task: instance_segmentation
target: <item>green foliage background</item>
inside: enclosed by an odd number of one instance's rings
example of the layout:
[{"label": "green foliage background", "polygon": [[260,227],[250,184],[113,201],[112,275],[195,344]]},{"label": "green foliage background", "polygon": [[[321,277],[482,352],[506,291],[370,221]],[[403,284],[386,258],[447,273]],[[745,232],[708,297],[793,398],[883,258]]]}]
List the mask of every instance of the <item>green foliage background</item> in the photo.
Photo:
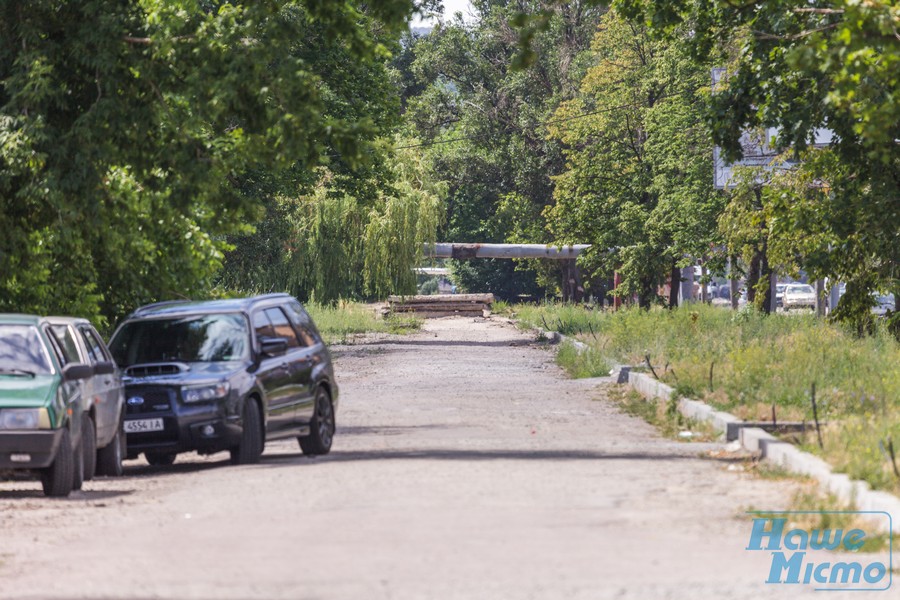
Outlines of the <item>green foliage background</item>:
[{"label": "green foliage background", "polygon": [[[615,0],[610,8],[595,0],[474,0],[470,21],[446,17],[425,37],[408,31],[411,14],[440,12],[437,0],[215,2],[211,0],[84,1],[9,0],[0,9],[0,311],[79,314],[110,324],[139,304],[158,299],[284,290],[326,303],[412,292],[424,243],[436,242],[592,243],[579,262],[585,291],[605,297],[614,270],[624,277],[618,294],[649,307],[682,267],[701,259],[718,275],[730,257],[738,269],[761,263],[783,274],[847,281],[847,292],[835,316],[855,323],[859,332],[872,331],[872,290],[900,292],[900,108],[898,100],[900,8],[884,0],[870,2],[781,0],[746,6],[727,2]],[[460,290],[493,292],[502,298],[554,296],[561,294],[562,265],[538,261],[456,261],[450,266]],[[731,160],[739,156],[742,132],[775,127],[785,169],[757,170],[725,193],[712,190],[711,148],[718,144]],[[816,130],[828,126],[835,141],[825,149],[810,146]],[[714,65],[728,68],[721,87],[711,94],[709,72]]]}]

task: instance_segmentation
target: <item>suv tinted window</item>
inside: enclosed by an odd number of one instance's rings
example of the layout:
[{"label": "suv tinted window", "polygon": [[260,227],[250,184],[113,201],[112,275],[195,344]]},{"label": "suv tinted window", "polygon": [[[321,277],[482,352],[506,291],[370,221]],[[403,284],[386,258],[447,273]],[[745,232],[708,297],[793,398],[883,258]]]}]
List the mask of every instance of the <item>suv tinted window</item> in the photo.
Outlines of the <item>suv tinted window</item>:
[{"label": "suv tinted window", "polygon": [[258,311],[252,315],[252,323],[257,339],[264,337],[275,337],[275,333],[274,328],[268,318],[263,311]]},{"label": "suv tinted window", "polygon": [[221,313],[171,318],[128,321],[116,334],[110,343],[110,349],[117,364],[122,368],[137,364],[177,362],[218,362],[245,359],[249,350],[249,333],[244,315],[231,313]]},{"label": "suv tinted window", "polygon": [[288,348],[298,348],[300,344],[295,332],[281,308],[274,308],[265,309],[265,313],[274,327],[275,335],[280,337],[284,337],[288,342]]},{"label": "suv tinted window", "polygon": [[308,314],[297,301],[293,301],[286,305],[288,315],[296,327],[304,345],[311,346],[317,343],[321,338],[313,324]]}]

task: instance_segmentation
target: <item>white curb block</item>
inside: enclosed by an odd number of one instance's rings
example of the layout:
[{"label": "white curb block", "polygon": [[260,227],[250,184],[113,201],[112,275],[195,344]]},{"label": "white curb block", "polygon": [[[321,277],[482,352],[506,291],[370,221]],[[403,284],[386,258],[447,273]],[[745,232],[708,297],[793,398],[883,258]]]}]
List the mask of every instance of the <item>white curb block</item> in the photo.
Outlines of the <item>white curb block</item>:
[{"label": "white curb block", "polygon": [[[900,535],[900,498],[886,492],[872,490],[866,482],[851,479],[846,475],[833,472],[831,466],[821,459],[773,436],[759,428],[747,427],[740,429],[738,438],[742,447],[748,451],[760,454],[761,458],[779,465],[789,471],[815,478],[826,490],[836,496],[842,502],[855,505],[859,511],[882,512],[891,514],[892,532]],[[718,432],[727,433],[729,423],[741,423],[740,419],[728,413],[715,410],[706,403],[688,399],[680,399],[678,403],[679,411],[690,419],[711,423]],[[628,384],[646,398],[670,400],[674,393],[674,389],[644,373],[628,372]],[[886,532],[888,528],[883,515],[871,515],[869,521]]]}]

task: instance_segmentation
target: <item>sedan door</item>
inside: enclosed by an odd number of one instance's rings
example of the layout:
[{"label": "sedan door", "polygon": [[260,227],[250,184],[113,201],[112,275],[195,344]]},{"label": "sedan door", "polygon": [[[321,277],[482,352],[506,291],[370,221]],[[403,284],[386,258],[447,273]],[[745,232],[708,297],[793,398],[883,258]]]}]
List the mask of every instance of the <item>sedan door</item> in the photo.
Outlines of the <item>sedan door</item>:
[{"label": "sedan door", "polygon": [[[63,365],[76,363],[91,364],[87,352],[74,329],[71,325],[59,323],[51,324],[47,332],[51,336]],[[83,400],[85,413],[89,411],[94,402],[97,384],[94,376],[76,382]]]},{"label": "sedan door", "polygon": [[[99,399],[96,409],[97,417],[97,438],[99,447],[103,447],[114,436],[119,424],[121,409],[124,403],[124,389],[118,369],[114,369],[113,373],[97,374],[92,378],[95,401]],[[84,343],[91,364],[96,366],[101,363],[113,363],[112,358],[107,348],[94,328],[87,324],[79,324],[76,328],[81,339]]]}]

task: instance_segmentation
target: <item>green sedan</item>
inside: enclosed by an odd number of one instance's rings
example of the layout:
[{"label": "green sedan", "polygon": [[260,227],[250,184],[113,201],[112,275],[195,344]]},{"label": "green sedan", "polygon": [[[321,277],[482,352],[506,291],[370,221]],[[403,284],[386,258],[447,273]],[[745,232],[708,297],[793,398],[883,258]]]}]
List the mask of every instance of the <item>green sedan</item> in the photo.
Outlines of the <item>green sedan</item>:
[{"label": "green sedan", "polygon": [[80,489],[83,479],[83,454],[81,446],[81,429],[83,406],[81,399],[81,381],[93,375],[93,366],[79,363],[65,364],[64,355],[47,321],[40,317],[21,315],[0,315],[0,471],[27,471],[39,476],[45,495],[61,497],[68,496],[73,489]]}]

